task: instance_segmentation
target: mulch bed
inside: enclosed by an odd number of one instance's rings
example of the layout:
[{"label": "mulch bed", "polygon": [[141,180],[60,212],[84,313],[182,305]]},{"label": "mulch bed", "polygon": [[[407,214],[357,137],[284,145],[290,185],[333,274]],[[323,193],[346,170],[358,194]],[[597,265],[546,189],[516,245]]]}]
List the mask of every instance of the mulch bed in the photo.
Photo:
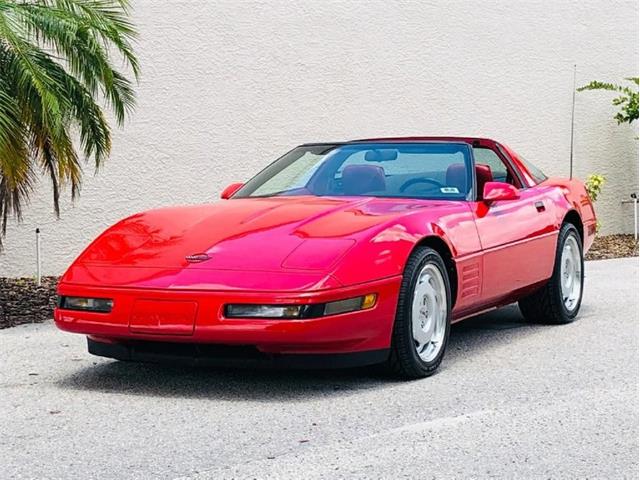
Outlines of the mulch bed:
[{"label": "mulch bed", "polygon": [[[45,321],[52,318],[56,297],[56,287],[59,277],[43,277],[41,287],[37,286],[35,280],[30,278],[0,278],[0,329],[26,323],[33,323]],[[634,240],[633,235],[608,235],[596,237],[593,245],[586,257],[587,260],[594,260],[638,256],[638,243]]]},{"label": "mulch bed", "polygon": [[621,234],[617,235],[597,236],[591,248],[586,256],[586,260],[596,260],[638,256],[638,244],[633,235],[626,235]]},{"label": "mulch bed", "polygon": [[41,286],[37,286],[34,278],[0,278],[0,329],[26,323],[32,323],[41,322],[52,318],[56,299],[56,288],[59,277],[43,277]]}]

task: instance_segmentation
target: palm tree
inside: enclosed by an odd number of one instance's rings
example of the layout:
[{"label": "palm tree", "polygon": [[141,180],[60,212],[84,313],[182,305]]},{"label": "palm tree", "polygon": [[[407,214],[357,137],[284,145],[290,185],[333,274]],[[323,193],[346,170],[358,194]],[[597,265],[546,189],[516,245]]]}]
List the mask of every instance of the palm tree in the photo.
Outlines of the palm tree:
[{"label": "palm tree", "polygon": [[53,210],[58,217],[61,188],[70,185],[72,199],[78,195],[82,177],[82,160],[95,162],[96,170],[111,151],[110,128],[100,104],[106,105],[113,113],[117,124],[121,126],[136,101],[131,81],[113,66],[114,57],[125,59],[123,65],[138,79],[139,65],[131,44],[137,33],[129,18],[129,0],[0,0],[0,246],[6,230],[8,216],[15,215],[20,221],[24,206],[35,185],[36,174],[44,172],[53,184]]}]

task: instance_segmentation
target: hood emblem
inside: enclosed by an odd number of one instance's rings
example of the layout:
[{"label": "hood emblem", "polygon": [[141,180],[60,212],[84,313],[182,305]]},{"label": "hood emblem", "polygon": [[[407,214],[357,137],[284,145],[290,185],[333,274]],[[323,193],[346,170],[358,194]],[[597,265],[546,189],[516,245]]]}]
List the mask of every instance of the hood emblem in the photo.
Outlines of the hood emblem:
[{"label": "hood emblem", "polygon": [[210,259],[210,256],[206,253],[198,253],[194,254],[188,255],[185,258],[187,262],[192,263],[196,263],[203,262]]}]

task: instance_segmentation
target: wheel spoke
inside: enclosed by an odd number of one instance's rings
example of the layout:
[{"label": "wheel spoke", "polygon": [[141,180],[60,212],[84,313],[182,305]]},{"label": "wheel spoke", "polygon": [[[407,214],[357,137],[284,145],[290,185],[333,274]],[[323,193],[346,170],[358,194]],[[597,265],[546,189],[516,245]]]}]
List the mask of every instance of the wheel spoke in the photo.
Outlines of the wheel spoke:
[{"label": "wheel spoke", "polygon": [[446,330],[447,313],[446,288],[442,274],[436,265],[428,263],[423,268],[418,276],[418,280],[414,288],[412,307],[412,332],[417,354],[425,361],[430,361],[437,356],[441,348]]},{"label": "wheel spoke", "polygon": [[413,322],[413,335],[414,339],[419,345],[423,345],[429,341],[430,337],[427,336],[426,333],[421,327],[419,322]]},{"label": "wheel spoke", "polygon": [[571,235],[566,237],[565,244],[563,247],[560,262],[561,271],[559,280],[563,303],[568,310],[573,310],[576,306],[581,295],[582,285],[582,260],[580,250],[575,236]]}]

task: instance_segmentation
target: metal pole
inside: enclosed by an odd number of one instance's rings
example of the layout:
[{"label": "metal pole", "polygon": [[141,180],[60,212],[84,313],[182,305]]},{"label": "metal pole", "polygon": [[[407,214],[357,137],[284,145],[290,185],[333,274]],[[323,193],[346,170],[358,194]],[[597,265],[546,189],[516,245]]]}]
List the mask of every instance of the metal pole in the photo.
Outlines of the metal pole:
[{"label": "metal pole", "polygon": [[575,63],[574,66],[573,86],[572,99],[571,122],[570,147],[570,167],[569,178],[572,179],[573,177],[573,161],[574,139],[574,126],[575,110],[576,88],[576,73],[577,67]]},{"label": "metal pole", "polygon": [[41,284],[41,250],[40,233],[40,229],[37,227],[35,231],[36,235],[36,277],[37,285],[40,286]]}]

